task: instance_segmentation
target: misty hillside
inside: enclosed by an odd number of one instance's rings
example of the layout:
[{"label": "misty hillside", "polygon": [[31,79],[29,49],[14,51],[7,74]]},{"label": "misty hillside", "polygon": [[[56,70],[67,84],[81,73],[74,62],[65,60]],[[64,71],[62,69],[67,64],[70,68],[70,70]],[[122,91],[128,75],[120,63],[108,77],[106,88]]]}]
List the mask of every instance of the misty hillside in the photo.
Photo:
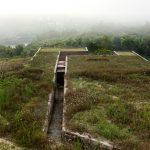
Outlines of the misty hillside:
[{"label": "misty hillside", "polygon": [[3,45],[15,45],[25,43],[30,43],[33,41],[37,40],[60,39],[72,37],[81,35],[82,34],[100,34],[117,35],[132,34],[145,35],[149,35],[150,31],[150,28],[149,23],[147,23],[143,25],[136,25],[132,24],[130,25],[128,24],[124,25],[120,23],[116,23],[112,22],[104,21],[100,19],[90,18],[76,17],[62,16],[33,16],[29,17],[25,16],[21,17],[14,17],[2,18],[1,21],[0,28],[4,30],[0,30],[0,44]]}]

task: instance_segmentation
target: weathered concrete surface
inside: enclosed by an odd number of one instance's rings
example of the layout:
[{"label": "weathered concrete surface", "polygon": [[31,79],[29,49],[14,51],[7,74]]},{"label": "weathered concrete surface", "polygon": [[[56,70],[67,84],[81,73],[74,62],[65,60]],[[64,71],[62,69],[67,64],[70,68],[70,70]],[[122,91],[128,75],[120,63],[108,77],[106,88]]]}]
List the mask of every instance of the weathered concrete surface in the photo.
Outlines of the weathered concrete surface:
[{"label": "weathered concrete surface", "polygon": [[146,61],[150,61],[148,60],[134,51],[131,52],[133,53],[141,58]]},{"label": "weathered concrete surface", "polygon": [[60,52],[59,62],[60,61],[65,61],[66,56],[77,55],[88,55],[88,51],[63,51],[65,52]]},{"label": "weathered concrete surface", "polygon": [[53,114],[51,119],[49,128],[48,133],[48,137],[53,140],[58,141],[62,140],[61,139],[62,123],[62,119],[63,103],[63,88],[57,88],[55,92],[54,103],[53,111],[52,114]]},{"label": "weathered concrete surface", "polygon": [[44,127],[43,131],[47,134],[49,126],[50,120],[51,122],[52,114],[53,107],[54,101],[54,92],[55,92],[53,88],[50,94],[49,93],[48,107],[47,111],[46,116]]}]

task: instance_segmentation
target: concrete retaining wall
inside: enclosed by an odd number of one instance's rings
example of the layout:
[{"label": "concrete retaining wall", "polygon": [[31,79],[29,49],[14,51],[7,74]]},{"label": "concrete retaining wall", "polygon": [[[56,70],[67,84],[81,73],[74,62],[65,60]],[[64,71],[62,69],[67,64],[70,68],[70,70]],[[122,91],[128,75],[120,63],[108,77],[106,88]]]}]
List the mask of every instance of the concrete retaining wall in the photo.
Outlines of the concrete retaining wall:
[{"label": "concrete retaining wall", "polygon": [[133,53],[141,58],[146,61],[148,61],[148,60],[134,51],[131,52]]},{"label": "concrete retaining wall", "polygon": [[41,49],[41,46],[36,52],[34,55],[31,59],[31,61],[35,58]]},{"label": "concrete retaining wall", "polygon": [[85,47],[85,51],[88,51],[88,49],[89,48]]},{"label": "concrete retaining wall", "polygon": [[[52,114],[54,103],[55,89],[55,87],[52,88],[54,89],[52,89],[50,94],[49,95],[48,103],[46,115],[44,126],[43,130],[47,136],[47,134],[50,122],[52,118]],[[53,82],[54,84],[56,82],[56,78],[57,64],[59,59],[60,51],[57,57],[56,62],[54,69],[54,73]]]},{"label": "concrete retaining wall", "polygon": [[112,51],[115,52],[113,53],[119,56],[119,55],[116,51]]},{"label": "concrete retaining wall", "polygon": [[59,62],[60,61],[64,61],[66,57],[66,56],[75,55],[88,55],[88,51],[62,51],[64,52],[60,52]]},{"label": "concrete retaining wall", "polygon": [[47,134],[49,126],[52,116],[52,112],[54,104],[54,99],[55,91],[53,88],[52,91],[49,95],[48,106],[47,110],[46,117],[44,125],[44,129],[43,130],[47,136]]}]

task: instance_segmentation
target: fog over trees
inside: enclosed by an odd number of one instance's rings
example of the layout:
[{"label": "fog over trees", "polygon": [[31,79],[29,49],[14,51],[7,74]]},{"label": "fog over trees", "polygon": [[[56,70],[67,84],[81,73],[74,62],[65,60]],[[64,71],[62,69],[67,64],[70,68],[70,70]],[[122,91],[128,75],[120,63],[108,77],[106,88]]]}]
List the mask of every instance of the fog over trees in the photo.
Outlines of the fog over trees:
[{"label": "fog over trees", "polygon": [[61,38],[78,35],[84,33],[88,33],[115,34],[132,34],[136,33],[143,34],[148,34],[150,30],[149,21],[150,23],[150,13],[149,8],[150,2],[147,0],[110,0],[73,0],[28,0],[0,0],[0,44],[9,45],[14,45],[24,43],[29,43],[40,38],[50,38],[54,39],[57,38]]},{"label": "fog over trees", "polygon": [[102,20],[99,18],[89,17],[79,16],[75,16],[59,15],[55,16],[51,15],[45,15],[37,16],[39,15],[36,15],[32,16],[12,16],[5,18],[1,18],[0,22],[0,44],[7,45],[13,45],[25,43],[29,43],[35,40],[42,39],[54,39],[74,36],[83,34],[84,33],[106,34],[120,35],[123,34],[147,34],[147,36],[150,32],[150,23],[146,22],[142,24],[144,25],[138,24],[131,24],[127,23],[125,24],[117,22],[112,22],[108,20]]}]

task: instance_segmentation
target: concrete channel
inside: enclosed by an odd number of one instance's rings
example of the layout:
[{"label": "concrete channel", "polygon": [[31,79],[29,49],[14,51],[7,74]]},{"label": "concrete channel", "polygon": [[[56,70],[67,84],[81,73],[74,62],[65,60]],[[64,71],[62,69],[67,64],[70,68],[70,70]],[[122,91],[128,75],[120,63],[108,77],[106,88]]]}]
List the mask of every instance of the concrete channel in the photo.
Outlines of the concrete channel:
[{"label": "concrete channel", "polygon": [[65,66],[65,57],[62,59],[60,59],[61,53],[59,53],[58,58],[56,62],[55,69],[54,74],[55,72],[54,78],[56,79],[54,79],[56,87],[54,89],[53,103],[53,107],[51,113],[51,118],[49,122],[48,132],[48,138],[49,138],[56,141],[60,141],[61,139],[62,123],[63,106],[64,90],[64,82]]},{"label": "concrete channel", "polygon": [[91,149],[95,148],[93,146],[99,145],[99,149],[115,150],[117,149],[118,150],[112,143],[106,140],[94,139],[95,138],[88,136],[90,135],[83,135],[77,132],[70,131],[66,126],[66,121],[65,117],[66,107],[65,102],[66,104],[65,98],[65,94],[67,90],[67,81],[66,77],[67,71],[68,57],[66,56],[75,55],[87,55],[88,53],[88,51],[79,51],[81,52],[75,51],[68,51],[66,52],[59,52],[56,63],[54,71],[54,80],[53,80],[56,86],[55,87],[49,96],[48,106],[48,110],[45,125],[44,131],[46,132],[48,137],[50,141],[52,140],[56,142],[66,141],[69,142],[73,141],[77,141],[79,140],[84,148],[84,149],[88,149],[90,147]]},{"label": "concrete channel", "polygon": [[64,92],[64,83],[65,75],[67,71],[67,56],[74,55],[86,55],[89,53],[86,51],[62,51],[64,52],[59,52],[59,54],[56,61],[54,72],[54,77],[53,81],[55,85],[55,86],[52,92],[49,97],[48,110],[46,122],[46,124],[48,124],[44,130],[46,132],[47,132],[48,137],[50,140],[61,141],[62,133],[63,112],[63,108]]}]

